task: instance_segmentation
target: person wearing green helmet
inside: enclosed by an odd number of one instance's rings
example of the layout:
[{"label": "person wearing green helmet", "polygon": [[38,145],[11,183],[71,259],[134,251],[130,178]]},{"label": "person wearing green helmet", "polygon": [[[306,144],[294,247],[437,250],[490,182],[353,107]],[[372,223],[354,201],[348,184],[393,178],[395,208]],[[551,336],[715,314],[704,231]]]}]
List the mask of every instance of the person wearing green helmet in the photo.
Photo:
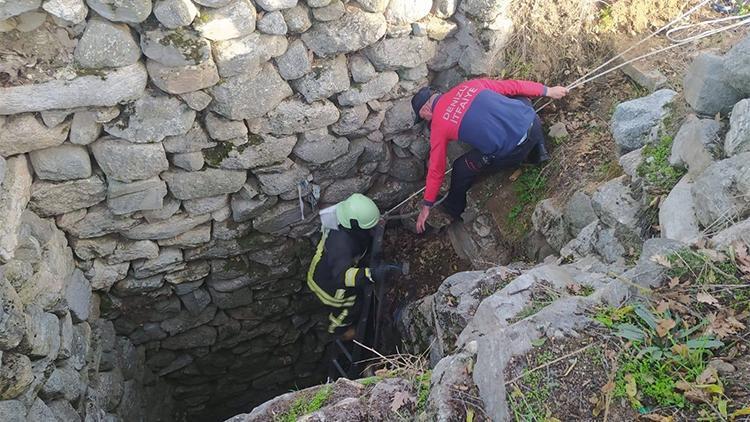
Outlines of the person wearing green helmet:
[{"label": "person wearing green helmet", "polygon": [[[356,193],[331,208],[321,211],[323,222],[323,232],[308,270],[307,285],[324,305],[331,309],[328,333],[340,335],[343,340],[350,340],[355,333],[352,323],[357,320],[363,295],[363,288],[369,283],[383,281],[387,272],[401,269],[395,264],[381,264],[373,269],[362,264],[373,239],[372,230],[380,221],[380,212],[376,204],[365,195]],[[335,223],[325,221],[325,211],[335,211]]]}]

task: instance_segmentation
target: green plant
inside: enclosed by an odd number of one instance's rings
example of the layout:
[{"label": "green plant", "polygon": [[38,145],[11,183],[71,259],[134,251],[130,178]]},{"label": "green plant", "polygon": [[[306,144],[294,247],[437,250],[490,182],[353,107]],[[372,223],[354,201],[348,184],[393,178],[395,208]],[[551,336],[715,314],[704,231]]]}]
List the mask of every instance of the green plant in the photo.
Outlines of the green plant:
[{"label": "green plant", "polygon": [[358,380],[358,382],[362,385],[367,386],[376,384],[382,380],[383,380],[383,377],[379,376],[373,376],[365,378]]},{"label": "green plant", "polygon": [[417,391],[417,411],[420,412],[424,410],[428,400],[430,392],[431,375],[432,375],[430,370],[427,371],[415,377],[414,381],[416,385]]},{"label": "green plant", "polygon": [[317,389],[314,395],[310,398],[309,394],[302,395],[296,399],[287,411],[275,417],[273,422],[295,422],[297,418],[316,411],[323,407],[331,396],[332,392],[332,386],[328,384]]},{"label": "green plant", "polygon": [[685,169],[674,167],[669,164],[669,156],[671,155],[672,137],[668,136],[662,136],[658,143],[645,145],[643,149],[643,160],[637,169],[637,174],[645,179],[645,187],[648,191],[656,194],[667,193],[674,187],[682,176],[686,173]]},{"label": "green plant", "polygon": [[513,384],[508,395],[510,409],[514,416],[514,420],[519,421],[545,421],[549,415],[547,407],[547,402],[551,395],[552,387],[547,381],[541,371],[531,372],[527,370],[521,379],[524,388],[523,390],[517,384]]},{"label": "green plant", "polygon": [[616,30],[616,27],[612,9],[611,6],[607,5],[599,11],[599,20],[596,26],[597,32],[612,32]]},{"label": "green plant", "polygon": [[543,198],[547,185],[547,178],[541,173],[541,169],[535,167],[525,169],[516,181],[514,185],[514,191],[518,202],[510,210],[507,217],[508,222],[512,227],[516,227],[519,231],[523,231],[528,225],[530,216],[521,216],[529,205],[534,205]]}]

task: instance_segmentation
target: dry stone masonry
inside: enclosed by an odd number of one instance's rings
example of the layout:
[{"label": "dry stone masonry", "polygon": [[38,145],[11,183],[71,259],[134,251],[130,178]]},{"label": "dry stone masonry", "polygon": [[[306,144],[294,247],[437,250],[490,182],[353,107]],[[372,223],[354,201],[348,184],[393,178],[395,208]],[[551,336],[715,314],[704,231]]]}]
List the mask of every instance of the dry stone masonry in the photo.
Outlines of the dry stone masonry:
[{"label": "dry stone masonry", "polygon": [[[429,144],[413,130],[409,97],[430,79],[450,81],[487,73],[497,64],[511,31],[505,1],[387,0],[368,1],[312,0],[27,0],[0,2],[0,43],[14,51],[0,69],[0,260],[4,306],[0,319],[0,356],[3,362],[0,414],[28,415],[29,421],[52,412],[71,420],[105,412],[127,421],[139,420],[146,398],[169,402],[148,390],[165,380],[179,408],[192,417],[227,415],[291,388],[320,382],[326,313],[302,286],[318,225],[314,211],[356,192],[368,193],[385,209],[421,185]],[[68,390],[79,376],[81,391]],[[121,362],[122,352],[139,356]],[[62,351],[73,340],[73,352]]]}]

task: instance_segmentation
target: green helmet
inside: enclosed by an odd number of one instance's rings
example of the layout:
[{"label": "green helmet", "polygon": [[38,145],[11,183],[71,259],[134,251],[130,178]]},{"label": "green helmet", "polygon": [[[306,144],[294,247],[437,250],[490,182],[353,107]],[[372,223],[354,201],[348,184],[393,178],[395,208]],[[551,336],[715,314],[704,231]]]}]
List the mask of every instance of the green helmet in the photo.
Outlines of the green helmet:
[{"label": "green helmet", "polygon": [[359,193],[354,193],[347,199],[339,203],[336,207],[336,214],[339,224],[347,229],[351,229],[351,220],[356,220],[360,228],[365,229],[370,229],[376,225],[380,217],[380,212],[376,204],[368,197]]}]

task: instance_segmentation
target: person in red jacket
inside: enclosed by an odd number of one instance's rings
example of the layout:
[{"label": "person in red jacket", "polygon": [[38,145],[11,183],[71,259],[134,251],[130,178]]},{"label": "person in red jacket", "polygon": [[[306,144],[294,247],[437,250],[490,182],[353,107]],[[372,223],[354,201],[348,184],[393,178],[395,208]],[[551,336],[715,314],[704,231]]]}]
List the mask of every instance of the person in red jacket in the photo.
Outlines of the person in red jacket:
[{"label": "person in red jacket", "polygon": [[557,100],[567,95],[568,89],[562,86],[548,87],[537,82],[510,80],[473,79],[462,83],[443,94],[426,87],[419,90],[411,102],[418,123],[422,118],[430,123],[430,152],[423,206],[417,219],[417,232],[422,233],[431,208],[435,202],[444,177],[448,142],[460,140],[475,147],[454,161],[449,194],[440,208],[455,220],[460,218],[466,206],[466,193],[479,174],[496,172],[502,169],[518,165],[535,153],[537,162],[544,161],[544,137],[539,119],[528,98],[546,96]]}]

